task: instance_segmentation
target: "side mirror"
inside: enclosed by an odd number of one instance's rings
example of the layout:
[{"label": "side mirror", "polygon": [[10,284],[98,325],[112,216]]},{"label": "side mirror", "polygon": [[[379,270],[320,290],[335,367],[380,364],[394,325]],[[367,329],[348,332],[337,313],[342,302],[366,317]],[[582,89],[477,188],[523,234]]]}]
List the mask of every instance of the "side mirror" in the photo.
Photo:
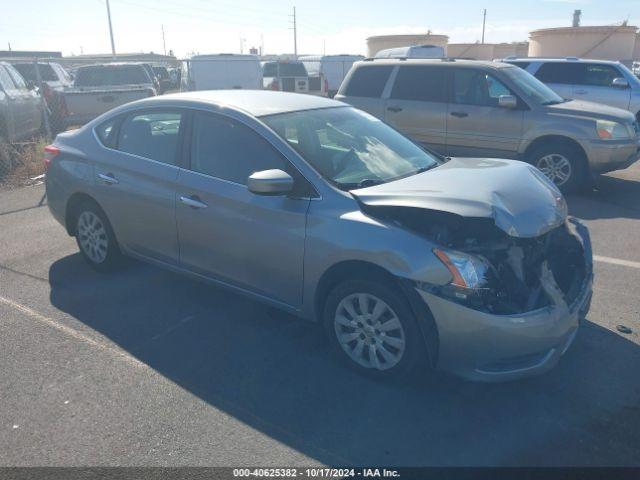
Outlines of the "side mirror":
[{"label": "side mirror", "polygon": [[611,84],[613,87],[622,88],[626,88],[630,87],[628,82],[625,78],[619,77],[613,79]]},{"label": "side mirror", "polygon": [[498,99],[498,104],[500,108],[515,109],[517,106],[517,99],[515,96],[511,95],[500,95]]},{"label": "side mirror", "polygon": [[256,172],[248,177],[247,186],[252,193],[259,195],[283,195],[292,191],[294,184],[293,178],[287,173],[278,169],[273,169]]}]

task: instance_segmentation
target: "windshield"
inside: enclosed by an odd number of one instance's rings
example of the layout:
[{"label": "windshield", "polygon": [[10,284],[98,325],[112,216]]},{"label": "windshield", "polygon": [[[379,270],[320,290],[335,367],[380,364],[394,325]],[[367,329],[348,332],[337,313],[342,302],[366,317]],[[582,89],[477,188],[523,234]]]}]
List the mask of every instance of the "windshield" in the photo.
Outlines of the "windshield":
[{"label": "windshield", "polygon": [[368,186],[387,182],[422,172],[439,164],[437,158],[424,150],[402,135],[376,118],[364,112],[351,108],[338,107],[334,108],[294,112],[263,117],[263,121],[287,142],[324,177],[339,188],[348,189]]},{"label": "windshield", "polygon": [[500,69],[506,76],[519,87],[519,93],[525,98],[538,104],[547,105],[563,103],[565,100],[544,84],[529,73],[522,69],[516,66]]}]

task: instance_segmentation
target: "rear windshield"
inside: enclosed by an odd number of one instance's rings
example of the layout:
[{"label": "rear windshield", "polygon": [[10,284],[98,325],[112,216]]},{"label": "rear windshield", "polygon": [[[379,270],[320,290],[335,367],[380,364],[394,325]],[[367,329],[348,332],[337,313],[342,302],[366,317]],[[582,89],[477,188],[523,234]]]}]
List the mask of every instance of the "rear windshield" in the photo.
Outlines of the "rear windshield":
[{"label": "rear windshield", "polygon": [[[33,82],[37,82],[37,76],[35,68],[35,64],[31,63],[25,63],[21,64],[13,64],[14,68],[27,80]],[[40,76],[43,81],[58,81],[59,79],[51,65],[47,64],[39,64]]]},{"label": "rear windshield", "polygon": [[284,63],[272,62],[264,64],[264,68],[263,75],[266,77],[275,77],[308,76],[307,71],[303,63]]},{"label": "rear windshield", "polygon": [[75,81],[75,85],[81,87],[113,85],[148,84],[152,82],[142,66],[138,65],[122,65],[120,66],[83,67],[78,70]]}]

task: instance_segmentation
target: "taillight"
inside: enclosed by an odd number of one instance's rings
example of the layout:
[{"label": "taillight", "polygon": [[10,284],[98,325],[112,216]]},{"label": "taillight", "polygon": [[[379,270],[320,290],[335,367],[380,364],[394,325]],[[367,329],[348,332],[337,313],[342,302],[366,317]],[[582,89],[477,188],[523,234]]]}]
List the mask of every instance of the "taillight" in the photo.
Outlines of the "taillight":
[{"label": "taillight", "polygon": [[60,154],[60,152],[59,148],[53,145],[49,145],[44,148],[44,156],[43,161],[45,168],[47,171],[52,161],[56,156]]},{"label": "taillight", "polygon": [[271,90],[279,91],[279,83],[277,79],[275,79],[269,84],[268,88]]}]

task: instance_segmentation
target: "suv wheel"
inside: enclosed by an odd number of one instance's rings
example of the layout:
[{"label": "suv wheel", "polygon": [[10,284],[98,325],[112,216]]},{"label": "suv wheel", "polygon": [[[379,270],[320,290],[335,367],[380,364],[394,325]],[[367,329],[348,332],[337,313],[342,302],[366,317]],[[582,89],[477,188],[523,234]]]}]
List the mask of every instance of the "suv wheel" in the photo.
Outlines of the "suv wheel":
[{"label": "suv wheel", "polygon": [[537,148],[529,154],[528,161],[540,170],[561,190],[565,193],[575,191],[584,185],[587,179],[587,171],[584,156],[577,148],[569,145],[551,143]]},{"label": "suv wheel", "polygon": [[330,293],[325,304],[324,319],[324,326],[335,353],[355,369],[370,376],[385,378],[394,377],[402,378],[412,373],[426,356],[426,351],[417,322],[401,291],[384,283],[367,280],[348,280],[337,285]]},{"label": "suv wheel", "polygon": [[78,207],[76,211],[75,234],[76,240],[81,253],[90,266],[99,271],[108,271],[116,267],[119,262],[121,255],[114,233],[108,220],[100,208],[95,204],[91,202],[85,202]]}]

